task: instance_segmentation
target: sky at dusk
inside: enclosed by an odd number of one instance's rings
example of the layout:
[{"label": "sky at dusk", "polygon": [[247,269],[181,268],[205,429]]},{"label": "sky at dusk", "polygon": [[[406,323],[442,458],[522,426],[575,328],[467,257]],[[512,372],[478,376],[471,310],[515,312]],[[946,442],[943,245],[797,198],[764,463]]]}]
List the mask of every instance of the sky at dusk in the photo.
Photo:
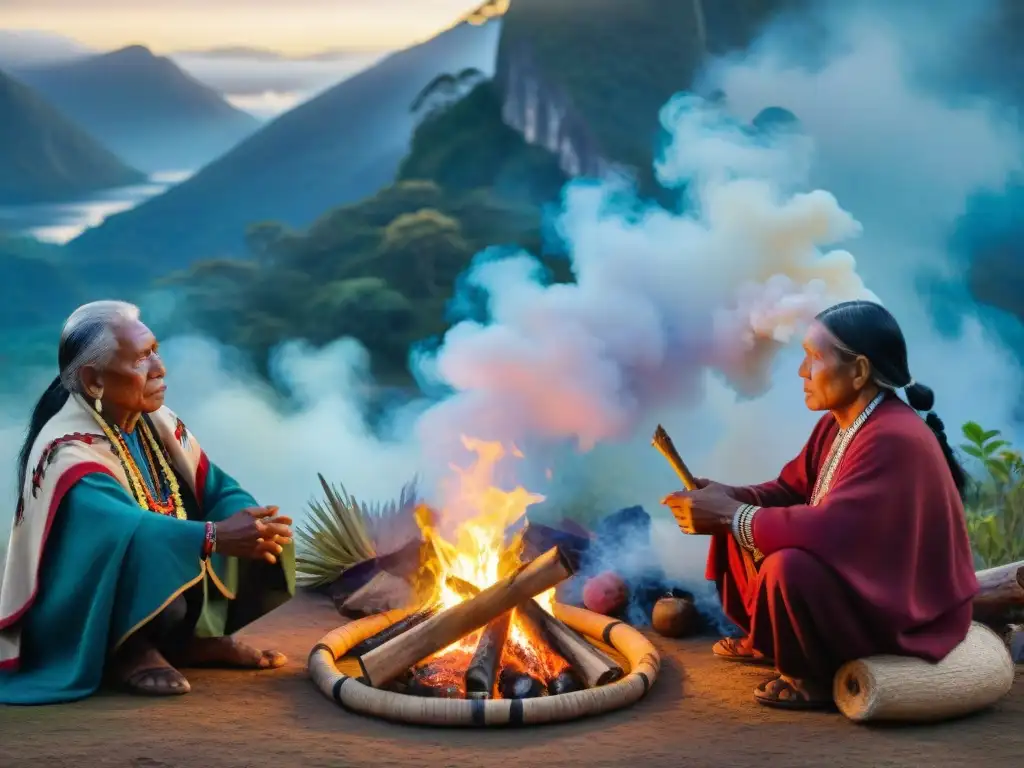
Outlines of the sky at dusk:
[{"label": "sky at dusk", "polygon": [[36,29],[68,36],[95,50],[108,50],[135,43],[143,43],[159,53],[227,46],[265,47],[293,55],[340,48],[375,50],[397,48],[426,39],[480,5],[481,0],[0,0],[0,29]]}]

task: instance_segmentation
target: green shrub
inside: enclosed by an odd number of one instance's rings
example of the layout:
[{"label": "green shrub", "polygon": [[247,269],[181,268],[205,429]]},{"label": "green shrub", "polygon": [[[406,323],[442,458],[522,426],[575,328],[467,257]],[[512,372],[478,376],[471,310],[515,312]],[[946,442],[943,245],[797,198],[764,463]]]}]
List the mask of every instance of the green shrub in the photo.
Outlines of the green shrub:
[{"label": "green shrub", "polygon": [[975,422],[969,422],[961,428],[967,442],[961,445],[962,451],[977,460],[983,472],[979,476],[970,478],[965,502],[968,530],[978,563],[981,567],[988,568],[1024,559],[1024,459],[1001,435],[1000,430],[985,430]]}]

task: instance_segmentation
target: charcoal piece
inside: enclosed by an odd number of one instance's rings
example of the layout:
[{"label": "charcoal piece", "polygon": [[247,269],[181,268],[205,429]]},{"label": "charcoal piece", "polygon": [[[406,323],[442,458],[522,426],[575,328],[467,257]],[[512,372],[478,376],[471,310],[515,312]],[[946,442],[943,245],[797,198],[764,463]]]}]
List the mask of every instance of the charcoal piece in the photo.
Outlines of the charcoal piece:
[{"label": "charcoal piece", "polygon": [[384,689],[399,694],[410,694],[410,686],[415,682],[411,669],[406,674],[395,679],[388,684]]},{"label": "charcoal piece", "polygon": [[537,698],[544,694],[546,687],[543,682],[532,676],[506,667],[500,672],[498,685],[499,695],[504,699],[518,699]]},{"label": "charcoal piece", "polygon": [[550,695],[558,695],[583,690],[585,686],[575,672],[570,669],[566,669],[550,680],[547,686],[547,690]]},{"label": "charcoal piece", "polygon": [[457,683],[452,680],[443,666],[433,663],[428,663],[418,667],[414,668],[408,678],[399,678],[408,680],[406,690],[409,695],[431,698],[463,698],[463,692]]}]

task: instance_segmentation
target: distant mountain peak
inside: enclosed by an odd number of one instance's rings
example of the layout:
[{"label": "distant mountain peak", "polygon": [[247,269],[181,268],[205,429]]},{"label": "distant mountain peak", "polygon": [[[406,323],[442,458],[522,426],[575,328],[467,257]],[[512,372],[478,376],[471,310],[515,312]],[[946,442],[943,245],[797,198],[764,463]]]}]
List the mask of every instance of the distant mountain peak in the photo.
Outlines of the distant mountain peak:
[{"label": "distant mountain peak", "polygon": [[148,47],[142,44],[132,44],[110,52],[105,54],[101,54],[101,58],[112,59],[128,59],[145,60],[158,58],[153,53]]},{"label": "distant mountain peak", "polygon": [[225,152],[258,127],[259,123],[254,117],[232,106],[216,91],[187,74],[168,57],[155,55],[146,45],[134,44],[109,52],[74,61],[18,71],[19,77],[65,114],[130,164],[148,171],[195,169]]},{"label": "distant mountain peak", "polygon": [[0,72],[0,113],[5,117],[0,129],[0,167],[5,170],[0,176],[0,204],[16,204],[68,200],[103,189],[142,182],[146,178],[144,174],[128,166],[77,125],[70,121],[28,86]]},{"label": "distant mountain peak", "polygon": [[201,56],[209,58],[247,58],[271,61],[279,61],[288,57],[280,52],[272,49],[239,45],[231,45],[200,49],[191,49],[178,51],[171,55],[190,56]]}]

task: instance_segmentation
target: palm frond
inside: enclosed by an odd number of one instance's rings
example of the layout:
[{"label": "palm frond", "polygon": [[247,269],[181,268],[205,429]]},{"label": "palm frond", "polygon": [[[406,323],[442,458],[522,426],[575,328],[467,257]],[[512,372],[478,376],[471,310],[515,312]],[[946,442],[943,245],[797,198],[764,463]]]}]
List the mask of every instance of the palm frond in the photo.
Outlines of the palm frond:
[{"label": "palm frond", "polygon": [[309,502],[310,515],[304,523],[296,527],[295,534],[297,548],[296,559],[297,581],[304,587],[314,587],[330,583],[352,567],[376,556],[379,551],[390,551],[379,546],[405,508],[415,503],[416,491],[415,480],[403,486],[398,500],[391,500],[383,504],[376,502],[369,504],[361,502],[340,484],[336,487],[330,486],[322,475],[317,474],[324,493],[323,500],[314,499]]}]

